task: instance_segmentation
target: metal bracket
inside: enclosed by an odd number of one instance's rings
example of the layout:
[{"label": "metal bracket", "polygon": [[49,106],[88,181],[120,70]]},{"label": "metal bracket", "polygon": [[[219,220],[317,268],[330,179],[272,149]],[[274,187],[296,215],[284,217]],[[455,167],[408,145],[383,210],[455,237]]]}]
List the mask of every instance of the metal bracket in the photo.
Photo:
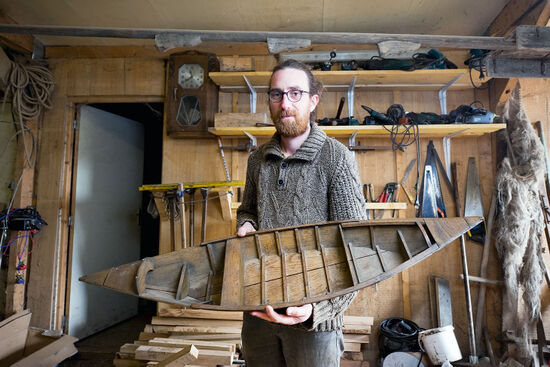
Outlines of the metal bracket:
[{"label": "metal bracket", "polygon": [[244,75],[242,75],[250,91],[250,112],[252,113],[256,113],[257,96],[257,92],[248,80],[246,76]]},{"label": "metal bracket", "polygon": [[355,76],[354,76],[350,85],[348,89],[348,117],[351,119],[354,114],[354,90],[357,77]]},{"label": "metal bracket", "polygon": [[444,154],[445,164],[445,170],[448,178],[450,179],[451,177],[451,144],[450,139],[468,130],[469,129],[464,129],[452,133],[444,137],[443,137],[442,141]]},{"label": "metal bracket", "polygon": [[257,138],[246,131],[243,130],[242,132],[246,135],[247,135],[250,140],[249,146],[249,152],[253,150],[257,149],[258,145],[257,142]]},{"label": "metal bracket", "polygon": [[456,81],[462,77],[465,73],[462,73],[456,77],[452,80],[449,83],[439,90],[439,94],[438,92],[439,97],[441,112],[441,114],[447,114],[447,91]]}]

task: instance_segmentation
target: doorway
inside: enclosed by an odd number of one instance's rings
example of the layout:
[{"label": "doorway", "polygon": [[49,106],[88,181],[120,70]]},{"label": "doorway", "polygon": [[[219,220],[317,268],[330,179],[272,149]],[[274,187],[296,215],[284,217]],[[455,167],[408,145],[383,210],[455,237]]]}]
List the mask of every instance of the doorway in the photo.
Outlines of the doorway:
[{"label": "doorway", "polygon": [[159,223],[145,212],[149,198],[137,190],[140,185],[161,182],[162,132],[162,103],[104,103],[80,106],[77,131],[75,135],[71,207],[72,221],[68,272],[66,314],[66,329],[69,334],[81,338],[91,335],[141,312],[152,312],[155,306],[148,302],[139,302],[137,298],[78,282],[80,276],[158,254]]}]

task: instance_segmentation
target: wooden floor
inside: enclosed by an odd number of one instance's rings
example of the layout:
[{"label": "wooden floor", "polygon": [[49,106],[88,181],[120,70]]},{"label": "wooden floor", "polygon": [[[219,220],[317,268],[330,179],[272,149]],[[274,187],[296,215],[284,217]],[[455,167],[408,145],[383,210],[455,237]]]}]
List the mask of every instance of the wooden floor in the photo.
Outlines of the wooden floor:
[{"label": "wooden floor", "polygon": [[58,367],[100,367],[113,366],[113,360],[121,345],[132,342],[138,339],[139,334],[151,320],[151,315],[148,313],[142,313],[137,316],[128,320],[124,321],[105,330],[74,343],[78,350],[77,354],[59,364]]}]

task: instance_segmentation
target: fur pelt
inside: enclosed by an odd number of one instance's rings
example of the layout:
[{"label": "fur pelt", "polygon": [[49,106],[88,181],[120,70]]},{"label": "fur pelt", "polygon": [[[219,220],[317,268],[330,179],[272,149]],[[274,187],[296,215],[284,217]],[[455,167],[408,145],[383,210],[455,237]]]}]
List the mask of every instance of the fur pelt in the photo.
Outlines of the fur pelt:
[{"label": "fur pelt", "polygon": [[[527,326],[540,317],[540,295],[544,272],[544,263],[542,262],[540,237],[544,229],[544,223],[539,196],[539,184],[544,177],[544,149],[539,138],[532,127],[527,117],[521,101],[519,82],[506,105],[504,117],[507,124],[508,148],[508,156],[502,162],[497,175],[497,188],[499,208],[496,229],[496,246],[502,263],[506,288],[505,302],[509,302],[508,310],[513,310],[516,314],[507,316],[516,321],[516,333],[524,342],[518,345],[522,357],[527,359],[530,353],[527,343]],[[524,305],[517,306],[522,300]],[[518,310],[525,309],[527,314]]]}]

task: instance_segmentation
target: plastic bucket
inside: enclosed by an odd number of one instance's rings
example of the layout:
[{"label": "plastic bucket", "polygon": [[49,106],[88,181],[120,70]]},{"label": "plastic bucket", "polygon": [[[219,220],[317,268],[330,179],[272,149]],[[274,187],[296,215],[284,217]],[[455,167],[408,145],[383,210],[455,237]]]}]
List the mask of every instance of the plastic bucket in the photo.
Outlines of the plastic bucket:
[{"label": "plastic bucket", "polygon": [[450,362],[460,360],[462,357],[456,338],[453,331],[454,330],[453,326],[449,325],[443,327],[422,331],[418,333],[419,344],[421,348],[428,356],[431,361],[434,365],[440,365],[447,361]]}]

